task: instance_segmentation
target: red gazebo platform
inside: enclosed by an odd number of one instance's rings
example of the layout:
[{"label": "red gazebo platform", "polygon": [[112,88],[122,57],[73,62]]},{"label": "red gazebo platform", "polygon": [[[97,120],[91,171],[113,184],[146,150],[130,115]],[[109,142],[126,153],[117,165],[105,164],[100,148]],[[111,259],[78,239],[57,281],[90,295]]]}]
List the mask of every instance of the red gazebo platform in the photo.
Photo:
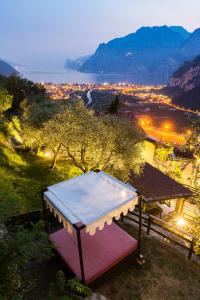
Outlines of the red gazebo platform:
[{"label": "red gazebo platform", "polygon": [[[85,229],[81,230],[82,251],[83,257],[83,262],[85,277],[85,283],[88,284],[95,280],[108,270],[113,267],[138,248],[138,242],[132,237],[123,230],[116,224],[112,223],[111,225],[105,225],[103,231],[97,230],[94,236],[92,236],[86,233]],[[76,277],[81,278],[81,272],[79,255],[77,239],[75,229],[72,234],[68,233],[64,228],[50,235],[50,239],[59,255],[62,259],[76,276]]]}]

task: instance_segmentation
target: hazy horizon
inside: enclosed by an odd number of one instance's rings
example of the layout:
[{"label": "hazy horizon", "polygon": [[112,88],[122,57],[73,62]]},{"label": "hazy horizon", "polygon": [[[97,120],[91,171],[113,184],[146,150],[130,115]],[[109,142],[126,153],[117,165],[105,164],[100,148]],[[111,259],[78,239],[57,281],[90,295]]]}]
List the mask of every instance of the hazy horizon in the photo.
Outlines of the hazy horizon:
[{"label": "hazy horizon", "polygon": [[200,4],[199,0],[192,0],[188,3],[184,3],[180,0],[169,0],[164,3],[158,0],[151,0],[148,4],[146,0],[135,1],[131,0],[103,0],[99,1],[95,0],[41,0],[43,1],[35,0],[1,0],[0,5],[1,19],[0,17],[1,45],[0,57],[29,67],[47,67],[51,68],[63,66],[66,58],[75,58],[83,55],[92,54],[100,43],[105,42],[117,37],[124,36],[135,31],[142,26],[148,26],[177,25],[182,26],[189,31],[193,31],[200,26],[199,17]]}]

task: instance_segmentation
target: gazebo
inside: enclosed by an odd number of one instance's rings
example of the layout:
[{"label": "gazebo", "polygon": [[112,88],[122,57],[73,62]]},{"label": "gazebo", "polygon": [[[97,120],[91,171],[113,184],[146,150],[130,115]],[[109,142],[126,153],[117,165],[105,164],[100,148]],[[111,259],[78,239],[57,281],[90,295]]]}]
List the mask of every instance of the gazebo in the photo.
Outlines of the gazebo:
[{"label": "gazebo", "polygon": [[123,216],[127,215],[129,211],[133,211],[136,204],[141,203],[140,197],[134,188],[116,179],[102,171],[97,172],[90,172],[48,187],[43,193],[43,206],[45,222],[47,222],[46,213],[47,207],[63,224],[63,228],[49,234],[49,239],[54,245],[58,254],[76,276],[84,283],[88,284],[92,282],[121,261],[126,257],[132,254],[140,254],[141,250],[141,212],[140,216],[139,237],[137,241],[114,222],[116,220],[123,219]]},{"label": "gazebo", "polygon": [[151,205],[156,203],[160,205],[159,207],[166,206],[172,206],[172,210],[175,210],[178,215],[183,215],[184,203],[185,201],[195,195],[193,191],[176,181],[153,166],[149,163],[145,163],[142,173],[138,176],[131,174],[129,181],[131,185],[135,187],[143,197],[143,201],[147,204],[147,206],[151,207]]}]

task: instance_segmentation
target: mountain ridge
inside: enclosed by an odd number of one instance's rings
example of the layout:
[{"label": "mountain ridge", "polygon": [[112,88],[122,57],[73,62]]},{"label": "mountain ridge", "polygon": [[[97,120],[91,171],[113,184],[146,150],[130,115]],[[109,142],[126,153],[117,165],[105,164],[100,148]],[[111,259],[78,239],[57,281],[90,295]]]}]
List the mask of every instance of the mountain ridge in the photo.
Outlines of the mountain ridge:
[{"label": "mountain ridge", "polygon": [[168,95],[172,97],[173,101],[175,104],[183,106],[187,108],[198,109],[200,109],[200,55],[194,59],[194,60],[186,62],[177,70],[174,73],[170,83],[167,87],[163,89],[163,92]]},{"label": "mountain ridge", "polygon": [[92,56],[90,55],[84,55],[86,56],[81,56],[75,59],[66,59],[64,67],[72,70],[77,70]]},{"label": "mountain ridge", "polygon": [[5,76],[8,77],[13,75],[17,75],[18,73],[11,65],[1,59],[0,60],[0,74],[1,76]]},{"label": "mountain ridge", "polygon": [[78,70],[84,73],[115,74],[124,74],[132,75],[136,83],[145,84],[164,84],[168,83],[173,73],[184,61],[192,59],[197,55],[200,54],[200,29],[195,30],[193,33],[189,33],[187,30],[180,26],[165,26],[143,27],[139,28],[135,33],[131,33],[123,37],[116,38],[106,43],[100,43],[95,52]]}]

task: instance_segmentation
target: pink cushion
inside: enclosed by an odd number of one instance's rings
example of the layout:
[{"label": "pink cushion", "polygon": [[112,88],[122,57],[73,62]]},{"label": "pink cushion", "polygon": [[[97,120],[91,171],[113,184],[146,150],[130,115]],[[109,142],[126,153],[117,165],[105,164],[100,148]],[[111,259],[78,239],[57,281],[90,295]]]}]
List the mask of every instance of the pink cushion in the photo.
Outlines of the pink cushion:
[{"label": "pink cushion", "polygon": [[[95,235],[91,236],[86,233],[85,229],[81,230],[81,236],[83,256],[86,284],[91,282],[115,265],[132,252],[138,248],[138,242],[132,237],[120,228],[120,227],[113,223],[110,226],[106,225],[102,231],[97,230]],[[50,240],[55,246],[59,254],[65,262],[70,268],[77,277],[81,279],[81,275],[77,240],[76,231],[74,230],[72,234],[69,234],[64,228],[50,235]]]}]

